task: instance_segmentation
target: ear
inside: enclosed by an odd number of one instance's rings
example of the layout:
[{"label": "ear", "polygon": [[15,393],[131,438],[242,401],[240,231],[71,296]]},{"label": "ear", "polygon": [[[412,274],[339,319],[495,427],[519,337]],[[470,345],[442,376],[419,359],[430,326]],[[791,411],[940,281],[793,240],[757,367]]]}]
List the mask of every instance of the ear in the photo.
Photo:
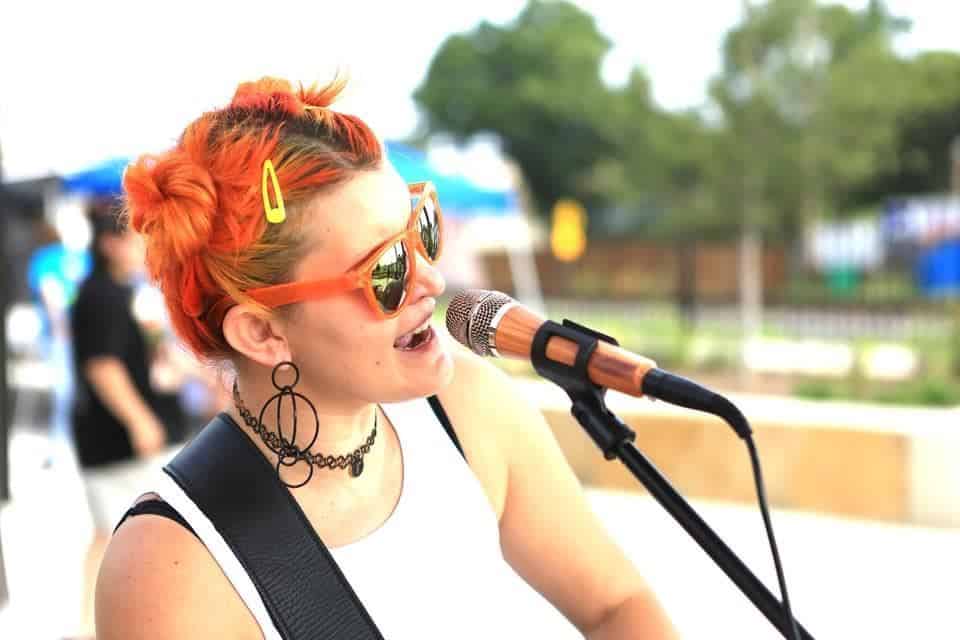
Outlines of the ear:
[{"label": "ear", "polygon": [[267,367],[273,367],[279,363],[291,360],[291,351],[281,323],[274,317],[265,315],[263,311],[243,304],[233,306],[226,314],[222,326],[224,337],[233,349],[253,361]]}]

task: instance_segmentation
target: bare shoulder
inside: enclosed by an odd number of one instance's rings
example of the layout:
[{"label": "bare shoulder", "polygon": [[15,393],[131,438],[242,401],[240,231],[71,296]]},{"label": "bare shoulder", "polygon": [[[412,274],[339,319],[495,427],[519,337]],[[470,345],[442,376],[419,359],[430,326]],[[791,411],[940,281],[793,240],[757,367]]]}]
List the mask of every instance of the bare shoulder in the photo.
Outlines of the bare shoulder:
[{"label": "bare shoulder", "polygon": [[465,347],[451,341],[451,347],[454,364],[454,376],[452,382],[444,391],[448,394],[452,391],[469,390],[477,385],[486,386],[496,383],[497,379],[507,376],[486,358],[477,355]]},{"label": "bare shoulder", "polygon": [[452,347],[454,373],[450,384],[437,394],[445,409],[453,422],[455,417],[460,419],[453,424],[459,437],[469,439],[474,432],[479,430],[485,432],[485,437],[489,437],[490,419],[495,415],[498,404],[505,392],[509,392],[510,382],[509,376],[485,359],[454,343]]},{"label": "bare shoulder", "polygon": [[437,394],[464,449],[468,462],[483,486],[498,517],[502,515],[506,497],[509,455],[516,429],[525,429],[543,419],[539,411],[523,395],[514,378],[487,360],[458,345],[453,345],[454,377],[450,384]]},{"label": "bare shoulder", "polygon": [[262,638],[258,625],[204,546],[189,530],[164,517],[142,515],[127,520],[111,539],[102,562],[96,589],[96,625],[98,640],[181,638],[185,639],[218,637],[245,638]]},{"label": "bare shoulder", "polygon": [[509,429],[517,423],[541,416],[535,404],[526,396],[515,378],[485,358],[479,356],[458,345],[453,351],[454,376],[452,381],[438,396],[445,407],[449,405],[469,416],[480,416],[484,423],[478,426],[476,420],[467,420],[467,424],[482,428],[489,437],[491,427]]}]

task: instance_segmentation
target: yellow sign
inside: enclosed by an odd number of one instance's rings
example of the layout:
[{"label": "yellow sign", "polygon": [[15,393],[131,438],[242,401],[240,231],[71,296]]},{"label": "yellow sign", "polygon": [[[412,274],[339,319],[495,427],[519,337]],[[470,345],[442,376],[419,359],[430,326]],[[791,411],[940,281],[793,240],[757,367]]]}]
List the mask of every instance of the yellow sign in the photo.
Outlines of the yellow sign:
[{"label": "yellow sign", "polygon": [[560,261],[571,262],[577,260],[584,253],[586,246],[586,211],[579,202],[569,199],[562,199],[557,201],[553,208],[552,217],[551,248],[554,255]]}]

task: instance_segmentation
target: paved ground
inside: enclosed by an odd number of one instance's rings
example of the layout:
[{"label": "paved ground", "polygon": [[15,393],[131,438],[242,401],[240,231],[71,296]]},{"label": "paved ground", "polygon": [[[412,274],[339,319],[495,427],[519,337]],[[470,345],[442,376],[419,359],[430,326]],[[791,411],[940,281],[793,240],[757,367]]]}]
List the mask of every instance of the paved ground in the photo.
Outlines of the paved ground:
[{"label": "paved ground", "polygon": [[[936,530],[894,526],[780,511],[774,513],[774,522],[796,615],[816,638],[943,639],[960,637],[953,615],[960,567],[960,530]],[[82,554],[91,529],[83,491],[67,451],[61,450],[52,468],[42,464],[50,452],[50,440],[35,431],[20,429],[15,433],[11,448],[14,500],[0,510],[0,537],[7,566],[11,600],[0,612],[0,639],[46,640],[61,637],[76,616]],[[590,491],[591,503],[616,539],[648,577],[685,638],[733,638],[748,640],[778,637],[766,621],[656,503],[639,495]],[[774,574],[758,511],[749,507],[697,502],[693,505],[750,567],[776,592]]]}]

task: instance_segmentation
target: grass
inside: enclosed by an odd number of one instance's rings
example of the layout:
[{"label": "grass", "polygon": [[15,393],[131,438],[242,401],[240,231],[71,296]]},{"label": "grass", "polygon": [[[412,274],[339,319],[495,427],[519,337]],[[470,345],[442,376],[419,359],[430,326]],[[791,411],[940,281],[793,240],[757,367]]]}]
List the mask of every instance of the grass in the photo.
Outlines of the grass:
[{"label": "grass", "polygon": [[884,404],[936,407],[951,407],[960,405],[960,384],[945,379],[925,379],[904,381],[895,383],[866,383],[847,380],[835,381],[807,380],[796,383],[792,393],[799,397],[817,400],[856,400]]}]

